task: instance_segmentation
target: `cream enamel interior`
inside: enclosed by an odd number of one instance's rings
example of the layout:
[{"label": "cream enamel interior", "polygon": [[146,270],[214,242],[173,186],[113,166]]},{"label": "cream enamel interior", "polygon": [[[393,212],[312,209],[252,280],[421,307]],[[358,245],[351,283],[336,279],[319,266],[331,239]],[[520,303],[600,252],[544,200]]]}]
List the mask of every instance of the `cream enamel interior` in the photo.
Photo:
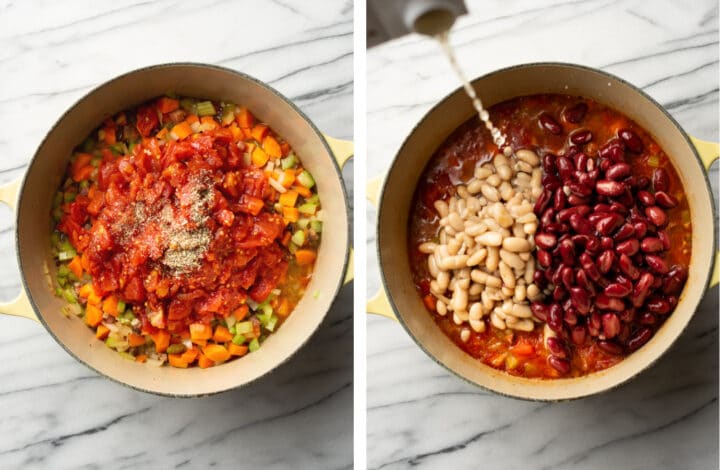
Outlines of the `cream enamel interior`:
[{"label": "cream enamel interior", "polygon": [[604,371],[573,379],[543,380],[515,377],[482,364],[459,349],[442,333],[424,307],[413,285],[407,253],[407,221],[414,190],[425,166],[435,150],[450,133],[474,114],[471,102],[460,88],[441,102],[426,115],[407,138],[399,151],[386,179],[381,197],[378,225],[378,246],[381,268],[388,296],[400,321],[419,345],[434,359],[458,375],[473,383],[502,394],[525,399],[546,400],[570,399],[595,394],[621,384],[646,368],[669,348],[688,323],[705,291],[714,257],[713,207],[703,168],[686,136],[661,108],[631,86],[611,76],[595,70],[566,64],[528,64],[498,71],[474,80],[473,84],[487,106],[515,97],[541,93],[562,93],[588,97],[623,112],[651,133],[672,160],[683,182],[689,202],[693,225],[692,250],[689,277],[676,309],[649,343],[617,365]]},{"label": "cream enamel interior", "polygon": [[[219,392],[245,384],[265,374],[287,359],[308,340],[324,318],[341,284],[348,255],[348,214],[342,183],[332,155],[318,131],[291,105],[275,92],[255,80],[230,70],[196,64],[174,64],[138,70],[108,82],[81,100],[61,118],[40,146],[25,177],[17,208],[17,245],[19,262],[27,291],[41,320],[58,341],[77,358],[102,374],[135,388],[161,394],[194,396]],[[303,298],[288,319],[255,353],[211,369],[177,369],[170,367],[157,368],[127,361],[95,339],[92,331],[76,318],[65,318],[60,312],[63,302],[52,294],[49,275],[55,271],[49,248],[51,202],[73,148],[108,116],[170,91],[187,96],[230,101],[244,105],[286,139],[315,178],[325,213],[329,215],[324,222],[322,240],[312,280]]]}]

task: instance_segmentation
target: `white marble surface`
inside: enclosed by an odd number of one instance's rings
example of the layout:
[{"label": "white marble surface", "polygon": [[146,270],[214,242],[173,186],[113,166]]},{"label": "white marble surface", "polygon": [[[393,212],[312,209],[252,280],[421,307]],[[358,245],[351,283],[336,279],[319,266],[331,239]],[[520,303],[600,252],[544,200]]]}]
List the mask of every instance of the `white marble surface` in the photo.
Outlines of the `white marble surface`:
[{"label": "white marble surface", "polygon": [[[346,286],[317,334],[294,358],[258,384],[212,397],[199,399],[167,399],[130,390],[105,379],[72,360],[39,325],[23,319],[0,316],[0,468],[100,468],[104,469],[141,468],[291,468],[335,469],[352,467],[352,288]],[[119,74],[141,66],[174,61],[204,62],[238,69],[266,81],[296,102],[324,132],[339,138],[352,138],[353,49],[352,32],[353,4],[349,0],[318,2],[290,1],[100,1],[0,0],[0,182],[20,176],[45,132],[66,108],[90,89]],[[0,212],[0,298],[12,298],[20,287],[14,254],[12,219],[4,206]],[[352,164],[344,173],[352,175]]]},{"label": "white marble surface", "polygon": [[[533,469],[718,469],[718,288],[708,291],[691,324],[673,348],[657,364],[629,384],[598,397],[557,404],[531,403],[495,396],[468,385],[433,362],[413,342],[401,326],[383,318],[367,319],[368,353],[368,467],[375,469],[431,468]],[[670,111],[687,131],[703,139],[718,141],[718,6],[714,0],[695,1],[523,0],[468,0],[471,15],[460,20],[451,39],[469,76],[476,76],[510,64],[547,60],[567,61],[598,67],[618,75],[643,88]],[[368,177],[382,175],[408,131],[434,103],[458,86],[436,45],[423,37],[406,37],[369,50],[368,60]],[[368,294],[374,294],[380,283],[375,256],[375,210],[368,212]],[[711,176],[717,198],[717,163]]]}]

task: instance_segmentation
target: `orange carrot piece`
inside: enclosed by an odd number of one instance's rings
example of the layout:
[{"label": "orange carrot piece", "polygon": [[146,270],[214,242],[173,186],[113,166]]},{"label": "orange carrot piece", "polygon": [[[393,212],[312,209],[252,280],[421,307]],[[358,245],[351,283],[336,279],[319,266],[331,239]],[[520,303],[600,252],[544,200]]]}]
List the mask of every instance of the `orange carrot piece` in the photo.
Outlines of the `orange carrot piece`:
[{"label": "orange carrot piece", "polygon": [[310,265],[315,261],[316,257],[316,253],[314,250],[306,249],[300,249],[295,252],[296,262],[297,260],[298,265]]},{"label": "orange carrot piece", "polygon": [[286,298],[283,297],[278,306],[276,310],[276,313],[280,316],[286,317],[290,312],[290,307],[289,303]]},{"label": "orange carrot piece", "polygon": [[298,192],[293,190],[289,190],[279,196],[279,201],[280,205],[286,207],[294,207],[296,203],[298,196]]},{"label": "orange carrot piece", "polygon": [[305,198],[308,198],[312,196],[312,191],[309,189],[304,187],[304,186],[297,184],[296,184],[291,188],[294,190],[299,193],[299,195]]},{"label": "orange carrot piece", "polygon": [[244,356],[248,351],[248,346],[246,345],[237,345],[233,343],[229,343],[227,348],[229,353],[233,356]]},{"label": "orange carrot piece", "polygon": [[135,361],[139,363],[145,363],[147,359],[147,355],[143,354],[140,354],[136,356]]},{"label": "orange carrot piece", "polygon": [[72,272],[78,279],[81,279],[83,274],[83,269],[81,260],[80,256],[75,256],[68,265],[68,267]]},{"label": "orange carrot piece", "polygon": [[116,130],[114,126],[108,126],[103,129],[104,137],[104,142],[109,145],[112,145],[116,143]]},{"label": "orange carrot piece", "polygon": [[72,171],[74,172],[80,168],[89,165],[92,158],[92,155],[85,153],[77,153],[75,159],[72,164]]},{"label": "orange carrot piece", "polygon": [[93,288],[93,289],[89,296],[87,297],[87,301],[89,305],[93,305],[98,307],[99,309],[101,308],[102,298],[103,297],[99,296]]},{"label": "orange carrot piece", "polygon": [[204,127],[204,130],[212,130],[218,128],[219,126],[217,122],[213,116],[204,116],[200,118],[201,125]]},{"label": "orange carrot piece", "polygon": [[157,108],[161,113],[166,114],[176,110],[179,108],[179,100],[167,97],[160,97],[157,102]]},{"label": "orange carrot piece", "polygon": [[245,318],[249,312],[249,307],[245,304],[243,304],[234,311],[233,314],[235,318],[237,321],[241,321],[245,319]]},{"label": "orange carrot piece", "polygon": [[88,282],[88,283],[82,285],[79,290],[79,296],[82,298],[87,298],[92,294],[94,293],[94,290],[92,286],[92,283]]},{"label": "orange carrot piece", "polygon": [[194,362],[198,356],[199,353],[199,349],[195,348],[190,348],[181,354],[181,359],[190,364]]},{"label": "orange carrot piece", "polygon": [[272,158],[278,158],[282,156],[282,151],[280,146],[276,139],[271,135],[266,135],[262,142],[262,146],[266,153]]},{"label": "orange carrot piece", "polygon": [[224,346],[216,344],[209,344],[203,348],[203,352],[208,358],[214,362],[224,362],[230,357],[230,353],[228,351]]},{"label": "orange carrot piece", "polygon": [[92,327],[97,327],[102,320],[103,316],[102,312],[98,306],[91,304],[86,305],[85,319],[85,323]]},{"label": "orange carrot piece", "polygon": [[239,111],[235,117],[236,121],[241,128],[249,129],[253,127],[255,119],[251,112],[245,107],[241,107]]},{"label": "orange carrot piece", "polygon": [[186,117],[185,122],[186,122],[190,125],[199,122],[199,118],[197,115],[193,114],[190,114]]},{"label": "orange carrot piece", "polygon": [[188,367],[188,363],[184,361],[183,360],[181,355],[179,354],[169,354],[168,357],[169,364],[174,367],[179,368],[186,368]]},{"label": "orange carrot piece", "polygon": [[110,330],[102,323],[97,326],[96,333],[96,338],[99,339],[105,339],[108,335]]},{"label": "orange carrot piece", "polygon": [[268,127],[263,124],[257,124],[252,128],[251,135],[253,139],[254,139],[259,143],[263,142],[263,140],[268,133]]},{"label": "orange carrot piece", "polygon": [[423,301],[425,305],[429,310],[434,311],[436,310],[436,301],[434,296],[430,294],[427,294],[423,299]]},{"label": "orange carrot piece", "polygon": [[283,142],[281,145],[281,149],[282,153],[283,156],[287,155],[290,151],[290,146],[287,142]]},{"label": "orange carrot piece", "polygon": [[527,342],[520,340],[512,349],[513,353],[520,356],[530,356],[534,355],[535,351],[533,346]]},{"label": "orange carrot piece", "polygon": [[171,131],[178,140],[184,139],[192,133],[192,129],[186,120],[182,122],[177,124],[173,127]]},{"label": "orange carrot piece", "polygon": [[155,348],[158,353],[162,353],[166,351],[169,345],[170,341],[170,333],[164,330],[159,330],[155,333],[150,335],[155,344]]},{"label": "orange carrot piece", "polygon": [[253,164],[258,167],[262,167],[266,164],[269,159],[269,157],[265,151],[259,146],[253,150],[251,155]]},{"label": "orange carrot piece", "polygon": [[237,123],[233,123],[229,128],[233,137],[233,140],[236,141],[242,140],[244,135],[243,131],[237,126]]},{"label": "orange carrot piece", "polygon": [[201,353],[199,353],[198,360],[198,366],[203,369],[211,367],[215,365],[213,361],[207,358],[208,357]]},{"label": "orange carrot piece", "polygon": [[299,211],[297,208],[293,207],[283,207],[282,210],[283,215],[284,219],[285,219],[290,222],[297,222],[299,219]]},{"label": "orange carrot piece", "polygon": [[290,188],[296,180],[296,176],[293,170],[289,169],[285,170],[284,170],[280,177],[280,182],[282,186],[286,188]]},{"label": "orange carrot piece", "polygon": [[219,324],[216,328],[212,339],[218,343],[224,343],[232,340],[233,336],[227,328]]},{"label": "orange carrot piece", "polygon": [[189,326],[190,336],[191,340],[206,340],[212,338],[212,329],[209,324],[199,323],[191,323]]},{"label": "orange carrot piece", "polygon": [[89,271],[90,265],[89,259],[87,253],[88,252],[83,252],[81,256],[81,261],[83,268],[85,271]]},{"label": "orange carrot piece", "polygon": [[85,180],[89,178],[95,168],[91,165],[87,165],[79,168],[73,171],[72,177],[75,182],[80,182]]},{"label": "orange carrot piece", "polygon": [[111,294],[105,298],[102,304],[102,310],[109,315],[114,316],[112,317],[117,317],[119,313],[117,308],[118,306],[118,299],[116,295]]},{"label": "orange carrot piece", "polygon": [[163,128],[156,134],[156,138],[161,139],[165,139],[168,134],[168,130],[167,128]]},{"label": "orange carrot piece", "polygon": [[133,333],[128,334],[128,342],[131,347],[135,347],[140,346],[145,344],[145,340],[144,336]]}]

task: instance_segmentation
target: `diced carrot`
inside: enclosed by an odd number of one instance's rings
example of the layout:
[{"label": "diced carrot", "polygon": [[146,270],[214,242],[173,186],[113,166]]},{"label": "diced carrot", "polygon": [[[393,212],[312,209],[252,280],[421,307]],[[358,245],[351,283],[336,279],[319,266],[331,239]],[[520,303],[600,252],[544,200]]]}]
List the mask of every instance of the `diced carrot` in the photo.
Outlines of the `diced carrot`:
[{"label": "diced carrot", "polygon": [[296,179],[296,175],[295,174],[292,170],[288,169],[289,170],[284,170],[282,174],[281,175],[279,180],[282,186],[286,188],[290,188],[292,186]]},{"label": "diced carrot", "polygon": [[105,339],[108,335],[110,330],[102,323],[97,326],[96,333],[96,338],[101,339]]},{"label": "diced carrot", "polygon": [[182,140],[191,134],[192,130],[190,126],[186,120],[182,122],[177,124],[172,128],[172,133],[178,140]]},{"label": "diced carrot", "polygon": [[213,130],[219,127],[218,123],[217,122],[214,118],[213,116],[204,116],[200,118],[200,122],[203,130],[205,131],[209,130]]},{"label": "diced carrot", "polygon": [[227,328],[221,325],[218,325],[215,330],[213,337],[214,342],[223,343],[233,340],[233,336]]},{"label": "diced carrot", "polygon": [[312,196],[312,191],[309,189],[304,187],[304,186],[297,184],[296,184],[291,188],[294,190],[299,193],[299,195],[305,198],[308,198]]},{"label": "diced carrot", "polygon": [[294,207],[296,203],[298,196],[298,192],[293,190],[289,190],[279,196],[279,201],[280,205],[286,207]]},{"label": "diced carrot", "polygon": [[241,107],[239,111],[235,117],[236,121],[241,128],[249,129],[253,127],[255,119],[251,112],[245,107]]},{"label": "diced carrot", "polygon": [[522,340],[520,340],[512,349],[513,353],[520,356],[530,356],[534,355],[535,351],[534,347],[530,344]]},{"label": "diced carrot", "polygon": [[233,123],[229,128],[233,137],[233,141],[238,141],[243,139],[244,134],[241,129],[237,126],[237,123]]},{"label": "diced carrot", "polygon": [[150,335],[155,344],[155,348],[158,353],[162,353],[166,351],[169,345],[170,341],[170,333],[165,330],[159,330],[155,333]]},{"label": "diced carrot", "polygon": [[209,324],[201,323],[191,323],[189,326],[190,336],[191,340],[206,340],[212,338],[212,329]]},{"label": "diced carrot", "polygon": [[90,294],[87,298],[87,302],[89,305],[93,305],[99,307],[97,308],[101,308],[102,298],[101,296],[97,294],[94,288],[93,288],[91,293]]},{"label": "diced carrot", "polygon": [[194,342],[192,343],[198,346],[203,347],[206,345],[208,340],[202,340],[199,339],[191,341]]},{"label": "diced carrot", "polygon": [[146,362],[147,358],[147,355],[143,354],[140,354],[136,356],[135,361],[139,363],[143,363]]},{"label": "diced carrot", "polygon": [[88,179],[91,175],[94,169],[93,165],[87,165],[77,169],[73,171],[72,177],[75,182],[80,182]]},{"label": "diced carrot", "polygon": [[296,262],[297,260],[298,265],[310,265],[315,261],[316,257],[316,253],[314,250],[304,249],[300,249],[295,252]]},{"label": "diced carrot", "polygon": [[213,361],[207,358],[208,357],[201,353],[199,353],[198,362],[198,366],[203,369],[211,367],[215,365]]},{"label": "diced carrot", "polygon": [[105,298],[102,304],[102,310],[109,315],[114,316],[112,317],[117,317],[119,313],[118,310],[118,299],[116,295],[111,294]]},{"label": "diced carrot", "polygon": [[91,327],[95,327],[99,325],[102,320],[103,316],[101,309],[97,305],[91,304],[86,305],[85,319],[85,323]]},{"label": "diced carrot", "polygon": [[185,123],[186,122],[190,125],[199,122],[199,118],[197,115],[193,114],[189,114],[185,119]]},{"label": "diced carrot", "polygon": [[144,336],[133,333],[128,334],[128,342],[131,347],[135,347],[140,346],[145,344],[145,340]]},{"label": "diced carrot", "polygon": [[434,311],[436,310],[436,301],[434,296],[430,294],[427,294],[423,299],[425,305],[429,310]]},{"label": "diced carrot", "polygon": [[80,168],[89,165],[92,158],[92,155],[85,153],[77,153],[75,159],[72,164],[72,171],[74,172]]},{"label": "diced carrot", "polygon": [[266,164],[269,159],[269,157],[266,153],[262,148],[258,146],[252,152],[252,161],[254,165],[258,167],[262,167]]},{"label": "diced carrot", "polygon": [[197,348],[191,348],[183,352],[181,356],[182,359],[189,364],[193,363],[196,359],[197,358],[199,353],[199,349]]},{"label": "diced carrot", "polygon": [[234,356],[244,356],[248,351],[248,346],[246,345],[237,345],[233,343],[229,343],[227,348],[229,353]]},{"label": "diced carrot", "polygon": [[104,133],[104,142],[109,145],[112,145],[116,143],[116,130],[114,126],[115,125],[111,126],[108,126],[103,129]]},{"label": "diced carrot", "polygon": [[91,200],[87,207],[87,212],[92,215],[98,215],[104,203],[104,193],[95,189],[95,186],[91,186],[91,191],[88,192],[88,196]]},{"label": "diced carrot", "polygon": [[281,243],[282,245],[287,247],[292,237],[291,233],[289,231],[285,231],[281,240]]},{"label": "diced carrot", "polygon": [[88,283],[82,285],[80,288],[78,292],[80,297],[83,298],[87,298],[91,295],[90,294],[94,293],[94,290],[92,286],[92,283],[88,282]]},{"label": "diced carrot", "polygon": [[89,259],[87,253],[88,252],[83,252],[81,256],[81,261],[83,268],[85,271],[89,271],[90,265]]},{"label": "diced carrot", "polygon": [[215,362],[224,362],[230,357],[230,353],[228,351],[224,346],[216,344],[209,344],[203,348],[203,352],[207,358]]},{"label": "diced carrot", "polygon": [[268,133],[268,127],[263,124],[256,124],[252,129],[251,134],[252,138],[256,140],[259,143],[263,142],[264,138]]},{"label": "diced carrot", "polygon": [[163,128],[156,134],[156,138],[161,139],[165,139],[168,134],[168,130],[167,128]]},{"label": "diced carrot", "polygon": [[288,154],[290,150],[290,146],[287,142],[283,142],[281,145],[281,147],[282,155],[284,156]]},{"label": "diced carrot", "polygon": [[282,210],[283,215],[284,219],[285,219],[290,222],[297,222],[299,219],[299,211],[297,208],[293,207],[283,207]]},{"label": "diced carrot", "polygon": [[280,146],[276,139],[271,135],[266,135],[262,142],[262,146],[266,153],[272,158],[278,158],[282,156],[282,151]]},{"label": "diced carrot", "polygon": [[179,108],[179,100],[167,97],[162,97],[158,99],[157,106],[158,109],[161,113],[166,114],[172,112]]},{"label": "diced carrot", "polygon": [[283,316],[283,317],[287,316],[290,312],[290,305],[287,299],[283,297],[278,306],[276,310],[276,312],[279,316]]},{"label": "diced carrot", "polygon": [[72,272],[78,279],[81,279],[83,274],[83,269],[81,260],[80,256],[76,255],[71,261],[68,265],[68,267]]},{"label": "diced carrot", "polygon": [[233,312],[233,315],[237,321],[242,321],[247,315],[249,311],[249,307],[245,304],[244,304],[239,307]]},{"label": "diced carrot", "polygon": [[189,364],[182,359],[182,355],[178,354],[169,354],[168,357],[169,364],[174,367],[179,368],[187,368]]}]

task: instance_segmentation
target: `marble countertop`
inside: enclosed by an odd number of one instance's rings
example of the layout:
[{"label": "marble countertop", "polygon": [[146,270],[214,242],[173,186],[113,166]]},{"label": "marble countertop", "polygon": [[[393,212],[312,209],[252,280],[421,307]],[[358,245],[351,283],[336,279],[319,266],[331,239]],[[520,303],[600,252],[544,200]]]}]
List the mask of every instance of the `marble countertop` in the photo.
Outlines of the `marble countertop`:
[{"label": "marble countertop", "polygon": [[[718,461],[718,287],[709,290],[687,330],[667,354],[647,371],[623,387],[602,395],[565,403],[533,403],[500,397],[471,386],[434,363],[413,342],[400,325],[376,316],[367,319],[368,355],[367,438],[368,468],[393,470],[406,468],[559,469],[717,469]],[[471,78],[508,65],[540,61],[567,61],[601,68],[635,83],[666,107],[688,132],[702,139],[718,141],[718,11],[716,2],[582,0],[578,1],[496,0],[467,0],[470,15],[460,20],[450,40],[457,46],[459,61]],[[411,35],[368,50],[368,177],[383,175],[403,138],[431,106],[459,85],[436,44],[425,38]],[[375,210],[367,214],[368,295],[374,294],[380,285],[375,254]],[[710,177],[717,197],[717,162]]]},{"label": "marble countertop", "polygon": [[[0,316],[0,468],[229,468],[291,468],[335,469],[352,467],[353,358],[352,339],[352,287],[345,287],[320,329],[300,352],[264,380],[241,389],[202,399],[170,399],[137,392],[100,377],[70,357],[40,325],[20,318]],[[146,65],[176,61],[206,62],[241,70],[267,82],[298,104],[325,133],[340,138],[353,138],[353,3],[349,0],[331,2],[198,0],[191,2],[126,0],[109,2],[74,0],[61,2],[0,0],[0,183],[20,176],[46,131],[65,110],[90,89],[119,74]],[[9,300],[19,291],[20,280],[14,254],[13,223],[9,209],[0,207],[0,260],[0,300]],[[350,163],[343,174],[353,175]]]}]

